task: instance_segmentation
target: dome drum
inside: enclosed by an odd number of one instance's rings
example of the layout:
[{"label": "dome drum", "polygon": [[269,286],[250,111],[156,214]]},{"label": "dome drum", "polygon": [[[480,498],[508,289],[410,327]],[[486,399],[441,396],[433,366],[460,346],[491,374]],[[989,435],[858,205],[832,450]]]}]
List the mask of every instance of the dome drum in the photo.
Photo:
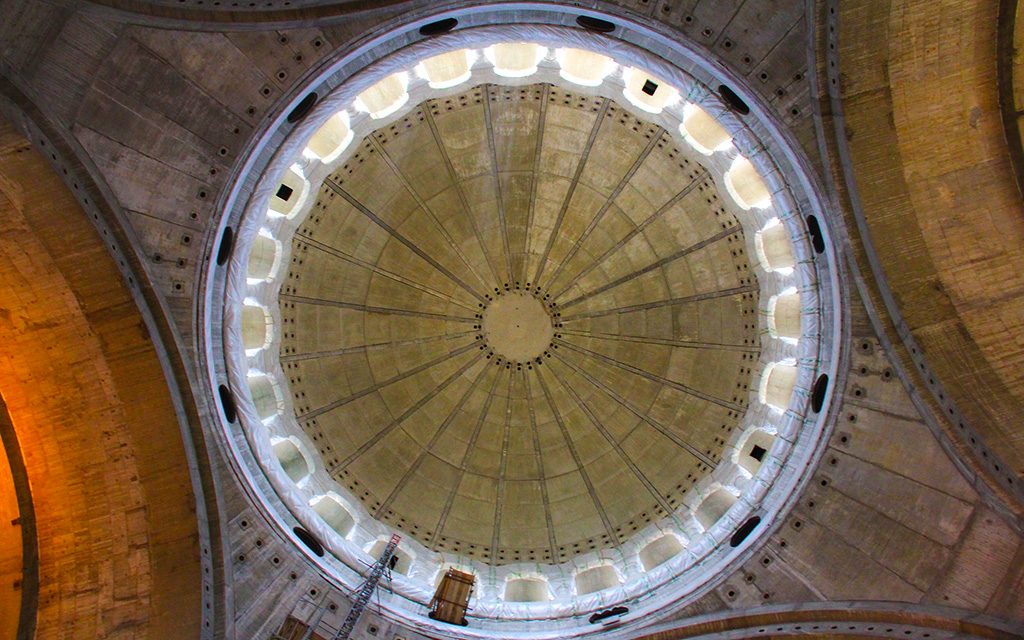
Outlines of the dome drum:
[{"label": "dome drum", "polygon": [[[820,274],[809,247],[797,212],[808,207],[805,194],[795,198],[764,144],[702,85],[661,62],[637,72],[647,60],[619,41],[608,49],[615,67],[595,87],[568,80],[554,50],[592,55],[593,36],[546,27],[516,28],[516,40],[492,27],[445,35],[446,44],[408,48],[324,96],[311,114],[285,137],[249,200],[231,267],[250,283],[230,289],[274,310],[265,320],[270,347],[256,350],[255,311],[225,304],[226,347],[248,346],[246,359],[229,359],[230,377],[260,372],[249,386],[262,425],[248,430],[250,447],[285,442],[320,454],[303,475],[291,450],[279,456],[284,475],[264,469],[279,495],[304,497],[287,509],[334,554],[316,562],[341,578],[393,528],[405,530],[396,596],[414,605],[430,599],[429,578],[450,559],[483,569],[471,625],[485,633],[526,631],[535,617],[565,619],[549,629],[573,627],[571,612],[605,601],[626,602],[667,581],[683,594],[710,579],[687,571],[696,561],[737,556],[721,547],[751,512],[784,508],[786,496],[771,493],[792,466],[791,453],[809,454],[807,429],[821,424],[804,418],[805,391],[828,356],[819,350],[831,340],[821,330]],[[597,155],[600,134],[647,160],[619,159],[620,171],[644,181],[615,188],[611,159],[579,167],[573,194],[535,201],[537,227],[509,225],[517,198],[544,198],[549,193],[500,170],[518,134],[511,114],[537,113],[537,99],[550,98],[543,115]],[[631,218],[626,204],[670,187],[648,180],[644,163],[671,156],[684,172],[708,172],[675,201],[694,208],[701,197],[714,204],[705,215],[742,222],[697,228],[680,218],[674,236],[621,235],[620,248],[642,238],[651,248],[632,262],[609,262],[609,270],[581,266],[618,251],[602,222]],[[701,363],[712,381],[727,361],[741,375],[723,402],[675,377],[694,368],[681,341],[712,342],[702,334],[637,341],[606,308],[610,300],[655,330],[663,307],[708,333],[726,308],[693,284],[735,281],[734,325],[718,321],[719,340],[744,340],[731,358]],[[676,443],[665,410],[674,405],[701,420],[733,422],[711,460],[696,458],[691,486],[662,498],[661,477],[636,465],[654,463],[656,450],[615,433],[628,421]],[[568,517],[587,500],[621,514],[604,483],[631,477],[655,505],[629,524],[622,515],[570,525],[592,536],[573,541],[561,556],[553,539],[571,526],[544,520],[534,505],[564,499]],[[526,500],[529,477],[505,477],[509,469],[535,469],[551,446],[548,437],[564,441],[564,461],[576,460],[573,485],[546,480],[546,489]],[[431,170],[453,176],[449,191],[430,191],[403,150],[433,139],[441,153]],[[760,401],[755,381],[781,360],[796,363],[785,382],[791,389],[781,414]],[[403,468],[422,475],[421,489],[379,491],[371,474]],[[359,186],[379,179],[391,171],[411,197],[403,203]],[[443,200],[464,207],[497,206],[495,218],[455,222]],[[517,504],[507,517],[495,514],[494,535],[475,538],[482,507]],[[454,534],[414,515],[416,500],[426,505],[431,495],[449,496],[433,507]],[[337,430],[343,414],[383,429],[374,440]],[[665,397],[642,412],[628,400],[647,384]],[[498,480],[479,481],[473,451],[487,451]],[[565,224],[583,235],[575,244],[539,230]],[[414,415],[434,416],[439,430],[416,437]],[[486,126],[468,130],[453,113],[484,113]],[[325,295],[339,285],[366,295],[360,302]],[[562,132],[545,129],[535,166]],[[363,235],[349,246],[326,221],[343,220],[339,229]],[[575,203],[590,200],[591,224],[575,220]],[[422,219],[391,217],[388,207],[412,207]],[[783,268],[779,262],[777,242],[786,242],[794,259]],[[490,140],[475,157],[466,145],[475,134]],[[597,473],[604,460],[624,461],[623,472]],[[340,377],[342,391],[332,398],[322,382]],[[642,279],[646,273],[668,275],[668,288]],[[285,211],[282,203],[297,195],[301,206]],[[407,605],[395,602],[395,615],[413,615]],[[649,219],[659,225],[657,207],[647,203]],[[442,232],[436,237],[423,236],[423,223]],[[757,230],[778,228],[766,244]],[[236,332],[242,320],[250,328],[245,341]],[[519,547],[503,545],[507,536],[521,536]],[[727,259],[716,263],[697,260],[705,254]],[[669,99],[651,103],[649,90]],[[772,385],[772,403],[785,396]],[[589,428],[589,441],[572,435]],[[682,126],[689,110],[693,132]],[[526,253],[508,252],[526,242]]]}]

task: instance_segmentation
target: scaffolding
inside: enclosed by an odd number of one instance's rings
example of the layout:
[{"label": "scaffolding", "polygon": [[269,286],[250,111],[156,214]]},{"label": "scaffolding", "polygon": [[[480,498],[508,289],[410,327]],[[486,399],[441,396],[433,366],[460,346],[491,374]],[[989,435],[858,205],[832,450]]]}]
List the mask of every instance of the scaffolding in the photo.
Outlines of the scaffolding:
[{"label": "scaffolding", "polygon": [[272,636],[270,640],[349,640],[352,633],[368,603],[378,588],[381,578],[386,577],[390,582],[390,571],[394,568],[395,552],[401,537],[397,535],[393,535],[381,554],[373,565],[369,565],[369,572],[366,578],[353,593],[352,606],[340,627],[335,628],[324,620],[328,610],[335,611],[336,605],[327,601],[327,596],[317,602],[305,597],[301,599],[293,612],[285,621],[278,632]]},{"label": "scaffolding", "polygon": [[352,606],[342,626],[332,640],[348,640],[366,606],[378,587],[381,577],[387,575],[389,579],[392,566],[392,559],[401,537],[394,533],[377,561],[371,566],[370,573],[358,589]]}]

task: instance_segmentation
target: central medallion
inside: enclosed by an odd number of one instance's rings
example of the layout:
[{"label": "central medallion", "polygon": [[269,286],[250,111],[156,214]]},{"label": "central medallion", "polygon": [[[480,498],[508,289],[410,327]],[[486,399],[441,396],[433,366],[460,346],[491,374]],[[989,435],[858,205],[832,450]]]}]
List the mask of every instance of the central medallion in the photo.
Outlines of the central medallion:
[{"label": "central medallion", "polygon": [[550,347],[554,333],[554,327],[552,319],[543,302],[528,292],[512,291],[499,296],[487,306],[483,314],[483,334],[494,353],[507,360],[518,363],[527,362],[538,358]]}]

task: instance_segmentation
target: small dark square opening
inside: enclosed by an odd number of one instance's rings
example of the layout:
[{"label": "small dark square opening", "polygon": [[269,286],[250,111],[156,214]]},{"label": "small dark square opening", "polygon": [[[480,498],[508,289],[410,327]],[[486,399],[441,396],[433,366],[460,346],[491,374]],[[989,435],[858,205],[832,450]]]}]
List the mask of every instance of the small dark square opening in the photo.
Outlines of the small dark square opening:
[{"label": "small dark square opening", "polygon": [[753,445],[749,454],[751,457],[760,462],[762,461],[764,456],[767,452],[766,449],[758,445]]},{"label": "small dark square opening", "polygon": [[643,93],[648,95],[653,96],[658,88],[658,84],[649,79],[645,81],[645,82],[642,88]]},{"label": "small dark square opening", "polygon": [[276,195],[279,198],[285,201],[289,200],[293,193],[293,189],[285,184],[281,184],[278,188]]}]

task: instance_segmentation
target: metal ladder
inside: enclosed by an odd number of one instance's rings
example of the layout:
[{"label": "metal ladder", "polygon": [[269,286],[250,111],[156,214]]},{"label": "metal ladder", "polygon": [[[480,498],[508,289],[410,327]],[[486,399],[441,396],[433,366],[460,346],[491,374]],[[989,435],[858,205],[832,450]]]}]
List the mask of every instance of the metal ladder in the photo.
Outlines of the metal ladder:
[{"label": "metal ladder", "polygon": [[381,577],[390,571],[390,563],[401,537],[394,533],[376,562],[371,566],[369,574],[357,590],[353,604],[343,624],[332,640],[348,640],[369,601],[378,587]]}]

